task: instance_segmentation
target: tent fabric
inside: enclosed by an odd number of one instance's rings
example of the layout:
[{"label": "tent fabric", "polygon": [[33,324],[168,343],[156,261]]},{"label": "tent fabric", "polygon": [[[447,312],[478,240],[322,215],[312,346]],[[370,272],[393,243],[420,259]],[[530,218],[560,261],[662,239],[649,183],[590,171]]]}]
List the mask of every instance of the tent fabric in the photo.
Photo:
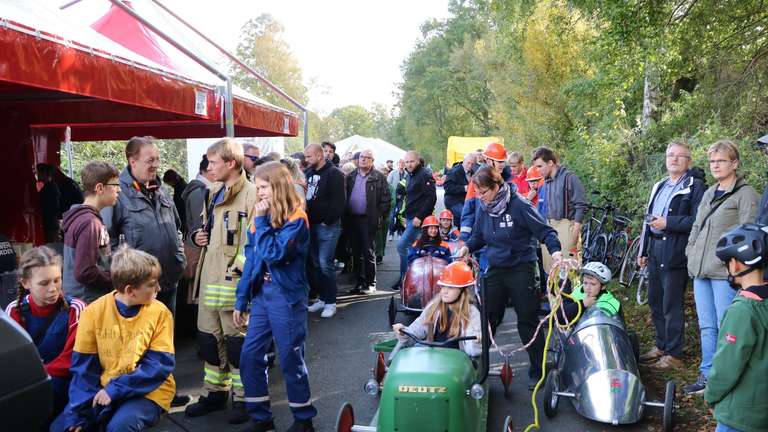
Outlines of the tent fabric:
[{"label": "tent fabric", "polygon": [[[203,81],[186,77],[186,71],[176,71],[159,63],[172,59],[171,55],[149,59],[81,24],[70,20],[58,10],[39,3],[20,0],[6,0],[0,3],[0,17],[4,25],[0,27],[0,91],[28,95],[13,102],[29,106],[31,127],[71,126],[73,140],[122,139],[132,136],[139,129],[142,135],[151,134],[161,138],[179,138],[224,135],[223,112],[223,97],[218,88],[222,83],[212,74],[206,77],[197,70],[189,76],[204,77]],[[239,91],[233,102],[236,136],[296,136],[298,132],[298,116]],[[141,33],[118,32],[112,36],[132,38],[153,36],[145,31]],[[161,44],[153,39],[145,43],[160,48]]]},{"label": "tent fabric", "polygon": [[479,149],[484,149],[488,144],[496,142],[503,144],[504,142],[502,137],[467,137],[451,136],[448,140],[447,153],[447,166],[451,166],[457,162],[463,161],[465,154],[473,152]]},{"label": "tent fabric", "polygon": [[353,153],[359,151],[367,149],[372,151],[374,156],[376,166],[381,166],[388,160],[397,161],[405,156],[406,151],[388,142],[378,138],[371,138],[358,135],[355,135],[336,142],[336,153],[342,156],[349,152]]}]

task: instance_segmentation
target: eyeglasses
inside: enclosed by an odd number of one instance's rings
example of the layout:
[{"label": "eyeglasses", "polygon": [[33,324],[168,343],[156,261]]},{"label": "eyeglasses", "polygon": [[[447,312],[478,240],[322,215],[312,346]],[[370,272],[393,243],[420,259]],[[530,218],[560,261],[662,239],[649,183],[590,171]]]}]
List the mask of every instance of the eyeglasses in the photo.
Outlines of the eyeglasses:
[{"label": "eyeglasses", "polygon": [[735,160],[730,160],[718,159],[716,160],[709,160],[709,165],[723,165],[729,163],[733,163],[734,161]]},{"label": "eyeglasses", "polygon": [[245,157],[249,159],[253,162],[257,162],[260,158],[259,156],[245,155]]},{"label": "eyeglasses", "polygon": [[691,156],[683,154],[666,154],[666,158],[669,159],[689,159],[692,157]]},{"label": "eyeglasses", "polygon": [[361,160],[365,159],[363,160],[373,160],[373,157],[365,156],[360,156],[359,159]]},{"label": "eyeglasses", "polygon": [[118,187],[121,185],[118,183],[106,183],[103,185],[107,186],[111,186]]},{"label": "eyeglasses", "polygon": [[160,164],[160,159],[158,158],[152,158],[142,161],[143,164],[151,166],[158,165]]}]

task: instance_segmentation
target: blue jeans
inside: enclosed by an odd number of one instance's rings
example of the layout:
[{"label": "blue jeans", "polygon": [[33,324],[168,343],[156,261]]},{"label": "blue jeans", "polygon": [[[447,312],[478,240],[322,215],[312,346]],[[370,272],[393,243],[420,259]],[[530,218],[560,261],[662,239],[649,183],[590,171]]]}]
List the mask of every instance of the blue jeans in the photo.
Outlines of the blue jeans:
[{"label": "blue jeans", "polygon": [[731,427],[724,424],[718,422],[716,427],[715,432],[742,432],[739,430]]},{"label": "blue jeans", "polygon": [[330,224],[315,224],[310,227],[310,246],[308,264],[309,269],[308,274],[309,282],[313,290],[317,292],[320,300],[328,304],[336,304],[337,282],[334,261],[337,243],[341,232],[340,221]]},{"label": "blue jeans", "polygon": [[[148,428],[154,425],[158,422],[163,411],[161,407],[154,402],[144,397],[135,397],[121,402],[116,405],[112,404],[100,410],[102,413],[98,415],[101,421],[106,421],[106,432],[137,432]],[[50,430],[52,432],[66,432],[72,425],[66,424],[68,420],[65,410],[52,424]],[[85,429],[88,427],[97,426],[94,424],[88,424]],[[108,420],[103,418],[111,415]],[[113,414],[108,412],[114,410]]]},{"label": "blue jeans", "polygon": [[694,295],[700,331],[702,357],[700,369],[702,375],[706,378],[712,365],[712,361],[716,348],[719,327],[726,310],[730,305],[735,294],[727,280],[716,279],[694,278]]},{"label": "blue jeans", "polygon": [[453,216],[453,225],[457,228],[461,229],[461,219],[464,203],[463,205],[463,202],[454,205],[450,207],[450,211],[452,212]]},{"label": "blue jeans", "polygon": [[400,277],[403,277],[407,269],[407,263],[408,249],[419,236],[422,228],[413,226],[412,218],[407,220],[405,230],[398,241],[397,250],[400,257]]}]

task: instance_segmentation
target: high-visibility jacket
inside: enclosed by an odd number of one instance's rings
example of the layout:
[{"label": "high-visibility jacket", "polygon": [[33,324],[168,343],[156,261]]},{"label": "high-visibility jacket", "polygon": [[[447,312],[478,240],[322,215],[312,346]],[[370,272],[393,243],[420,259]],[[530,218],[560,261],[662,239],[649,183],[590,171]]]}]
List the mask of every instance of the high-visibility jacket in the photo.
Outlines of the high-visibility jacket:
[{"label": "high-visibility jacket", "polygon": [[[243,252],[246,241],[249,221],[253,220],[253,209],[258,200],[255,185],[247,180],[244,171],[237,182],[228,189],[223,189],[225,184],[217,182],[211,188],[203,214],[203,229],[210,231],[208,246],[202,248],[195,281],[196,292],[199,292],[199,303],[207,307],[224,310],[234,309],[237,283],[244,267],[245,259]],[[222,199],[217,199],[217,194],[224,194]]]}]

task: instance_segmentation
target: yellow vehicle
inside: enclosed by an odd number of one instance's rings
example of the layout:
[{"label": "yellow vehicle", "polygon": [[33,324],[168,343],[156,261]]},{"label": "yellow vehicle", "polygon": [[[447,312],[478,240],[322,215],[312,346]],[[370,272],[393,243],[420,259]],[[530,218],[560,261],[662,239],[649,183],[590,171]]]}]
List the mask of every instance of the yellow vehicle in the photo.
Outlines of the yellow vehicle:
[{"label": "yellow vehicle", "polygon": [[463,161],[464,155],[471,152],[480,151],[486,147],[486,145],[494,142],[503,144],[504,142],[503,137],[467,137],[451,136],[448,140],[448,144],[446,152],[447,156],[447,166],[450,167],[457,162]]}]

